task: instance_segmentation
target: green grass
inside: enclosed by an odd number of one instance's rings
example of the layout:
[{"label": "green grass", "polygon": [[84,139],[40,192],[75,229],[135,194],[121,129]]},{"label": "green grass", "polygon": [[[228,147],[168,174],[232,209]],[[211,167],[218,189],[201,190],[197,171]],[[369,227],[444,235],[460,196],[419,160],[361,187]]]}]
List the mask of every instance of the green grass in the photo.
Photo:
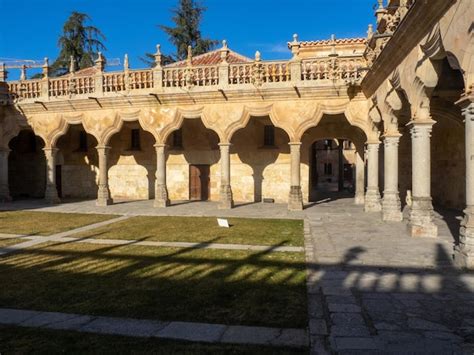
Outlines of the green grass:
[{"label": "green grass", "polygon": [[0,233],[34,235],[49,235],[81,227],[86,225],[101,222],[116,217],[112,215],[77,214],[44,212],[26,211],[0,211]]},{"label": "green grass", "polygon": [[0,238],[0,248],[7,247],[16,244],[21,243],[26,241],[28,240],[17,238]]},{"label": "green grass", "polygon": [[79,234],[78,237],[139,240],[195,242],[208,243],[227,243],[261,245],[280,245],[303,246],[303,220],[266,219],[255,219],[233,218],[229,219],[232,228],[222,228],[217,226],[216,218],[204,217],[135,217],[127,220]]},{"label": "green grass", "polygon": [[0,284],[9,286],[0,288],[0,307],[111,316],[233,324],[303,328],[307,326],[307,310],[304,253],[275,253],[167,248],[153,248],[141,246],[110,246],[76,243],[46,243],[0,258]]},{"label": "green grass", "polygon": [[181,342],[149,338],[137,338],[107,335],[99,335],[66,331],[13,327],[0,327],[0,353],[11,354],[25,354],[29,353],[42,354],[55,354],[59,353],[74,354],[131,354],[235,354],[307,354],[309,350],[286,349],[256,346],[209,344]]}]

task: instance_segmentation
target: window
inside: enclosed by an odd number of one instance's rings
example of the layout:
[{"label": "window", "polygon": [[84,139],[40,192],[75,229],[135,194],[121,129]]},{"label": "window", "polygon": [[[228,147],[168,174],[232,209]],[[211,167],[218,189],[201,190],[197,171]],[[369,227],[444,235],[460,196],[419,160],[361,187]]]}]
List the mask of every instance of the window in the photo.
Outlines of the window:
[{"label": "window", "polygon": [[325,143],[325,149],[330,150],[332,149],[332,142],[333,144],[332,140],[326,140]]},{"label": "window", "polygon": [[173,147],[177,148],[181,148],[183,147],[182,130],[183,129],[179,129],[179,130],[173,132]]},{"label": "window", "polygon": [[332,175],[332,164],[330,163],[324,163],[324,174],[327,175]]},{"label": "window", "polygon": [[274,146],[275,144],[275,133],[274,126],[272,125],[265,125],[264,128],[264,146]]},{"label": "window", "polygon": [[140,133],[139,129],[132,129],[131,132],[131,150],[140,150]]},{"label": "window", "polygon": [[79,146],[78,151],[82,151],[83,152],[87,151],[88,147],[87,140],[87,133],[84,131],[80,131],[79,134]]}]

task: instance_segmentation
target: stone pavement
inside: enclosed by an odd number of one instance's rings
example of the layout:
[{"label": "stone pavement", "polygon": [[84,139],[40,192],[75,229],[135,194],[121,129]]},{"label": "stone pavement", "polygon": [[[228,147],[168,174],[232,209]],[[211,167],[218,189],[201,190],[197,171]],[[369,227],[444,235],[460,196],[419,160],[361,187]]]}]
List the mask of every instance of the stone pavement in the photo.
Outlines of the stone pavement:
[{"label": "stone pavement", "polygon": [[458,233],[460,212],[444,211],[437,215],[436,222],[439,228],[439,238],[409,238],[406,223],[382,222],[380,213],[364,213],[361,206],[354,206],[351,199],[329,199],[308,207],[303,212],[287,212],[286,205],[270,204],[248,204],[229,211],[218,210],[215,203],[198,203],[180,204],[164,209],[152,208],[152,201],[141,201],[119,204],[103,208],[95,207],[93,201],[63,204],[58,206],[46,206],[38,202],[31,201],[0,205],[4,209],[28,208],[45,211],[107,213],[134,215],[192,215],[273,218],[305,218],[305,247],[308,266],[308,306],[309,322],[308,331],[313,353],[323,353],[360,354],[385,352],[402,353],[474,354],[474,273],[455,269],[451,258],[453,242]]},{"label": "stone pavement", "polygon": [[416,239],[409,237],[404,223],[383,223],[378,213],[363,213],[360,208],[342,199],[305,210],[309,232],[305,236],[306,253],[309,266],[308,285],[310,322],[309,329],[313,351],[320,349],[346,354],[359,353],[398,353],[473,354],[474,347],[474,273],[454,269],[451,259],[453,238],[450,228],[454,225],[441,218],[453,218],[453,213],[448,212],[437,216],[436,222],[439,226],[441,236],[431,239]]},{"label": "stone pavement", "polygon": [[88,225],[74,229],[42,237],[30,237],[14,234],[16,235],[1,234],[0,238],[3,236],[9,238],[25,238],[29,240],[22,243],[11,245],[0,249],[0,256],[36,245],[50,241],[62,241],[62,239],[71,235],[94,229],[117,222],[130,218],[127,216],[119,216],[121,217],[114,218],[104,221]]},{"label": "stone pavement", "polygon": [[[170,242],[148,241],[120,239],[104,239],[88,237],[89,238],[80,237],[78,238],[65,236],[61,237],[57,234],[49,237],[12,234],[8,234],[0,233],[0,240],[13,238],[30,240],[35,243],[27,242],[4,248],[7,252],[8,248],[12,250],[17,250],[16,246],[24,244],[29,246],[50,241],[65,242],[71,242],[106,245],[132,245],[158,247],[186,248],[191,249],[207,249],[228,250],[261,251],[266,253],[275,252],[303,252],[305,247],[285,246],[257,245],[241,244],[208,243],[206,242],[195,243],[189,242]],[[69,235],[76,234],[85,230],[81,228],[77,230],[69,231]],[[114,219],[113,223],[120,219]],[[125,219],[121,216],[120,220]],[[2,255],[1,248],[0,255]]]},{"label": "stone pavement", "polygon": [[27,327],[36,327],[48,329],[65,330],[103,334],[119,335],[137,337],[151,337],[198,342],[263,345],[293,347],[300,348],[308,346],[308,337],[305,329],[256,327],[248,326],[232,326],[220,324],[213,324],[186,322],[169,322],[126,318],[106,317],[50,312],[31,311],[0,308],[0,324]]}]

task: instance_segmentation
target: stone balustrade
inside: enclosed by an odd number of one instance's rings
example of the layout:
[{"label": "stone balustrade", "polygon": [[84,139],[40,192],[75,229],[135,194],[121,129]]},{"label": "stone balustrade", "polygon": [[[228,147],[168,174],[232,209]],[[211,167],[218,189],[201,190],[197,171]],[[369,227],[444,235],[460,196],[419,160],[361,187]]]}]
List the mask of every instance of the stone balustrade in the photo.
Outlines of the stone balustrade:
[{"label": "stone balustrade", "polygon": [[173,66],[165,67],[158,66],[152,69],[131,70],[127,68],[119,72],[106,72],[99,70],[93,74],[87,75],[75,73],[56,78],[46,77],[42,79],[12,81],[7,82],[10,96],[13,101],[43,100],[48,101],[53,99],[95,97],[108,96],[121,92],[129,94],[134,92],[138,94],[148,93],[173,93],[175,88],[186,89],[195,88],[204,91],[212,91],[222,87],[238,90],[245,86],[251,85],[264,88],[267,84],[274,88],[280,86],[284,87],[297,84],[308,86],[333,85],[335,81],[340,81],[340,85],[345,85],[350,80],[361,80],[365,72],[358,70],[366,66],[364,58],[360,55],[353,56],[336,56],[320,57],[311,59],[283,61],[262,61],[258,58],[252,62],[234,63],[230,64],[226,63],[194,66],[190,65],[177,67]]}]

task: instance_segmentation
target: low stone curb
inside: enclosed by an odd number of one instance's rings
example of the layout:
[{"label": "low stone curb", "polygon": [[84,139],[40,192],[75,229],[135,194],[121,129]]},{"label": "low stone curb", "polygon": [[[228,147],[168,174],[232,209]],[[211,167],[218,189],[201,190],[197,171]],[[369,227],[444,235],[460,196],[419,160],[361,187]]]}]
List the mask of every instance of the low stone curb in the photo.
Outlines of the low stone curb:
[{"label": "low stone curb", "polygon": [[212,343],[247,344],[276,346],[298,348],[303,348],[309,345],[308,333],[305,329],[259,327],[187,322],[172,321],[170,322],[125,318],[93,316],[53,312],[46,312],[0,308],[0,324],[27,327],[35,327],[47,329],[66,330],[99,334],[117,335],[135,337],[150,337],[189,341]]}]

